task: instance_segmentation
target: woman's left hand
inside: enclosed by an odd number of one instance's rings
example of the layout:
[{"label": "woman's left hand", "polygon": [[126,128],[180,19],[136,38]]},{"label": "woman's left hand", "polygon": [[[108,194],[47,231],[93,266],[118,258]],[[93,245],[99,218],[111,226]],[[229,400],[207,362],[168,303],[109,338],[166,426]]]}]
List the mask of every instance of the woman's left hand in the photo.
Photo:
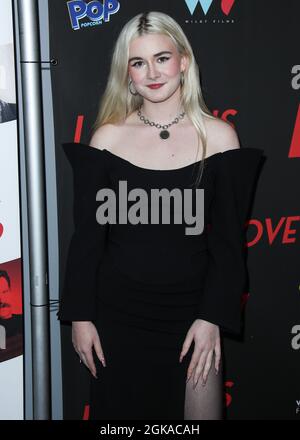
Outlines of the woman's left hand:
[{"label": "woman's left hand", "polygon": [[196,386],[199,378],[203,370],[202,381],[203,385],[205,385],[209,371],[211,367],[213,355],[215,351],[215,364],[216,374],[218,373],[221,356],[221,350],[219,326],[201,319],[196,319],[187,333],[180,356],[180,363],[188,351],[193,340],[195,341],[194,350],[188,370],[187,375],[187,382],[194,371],[194,389]]}]

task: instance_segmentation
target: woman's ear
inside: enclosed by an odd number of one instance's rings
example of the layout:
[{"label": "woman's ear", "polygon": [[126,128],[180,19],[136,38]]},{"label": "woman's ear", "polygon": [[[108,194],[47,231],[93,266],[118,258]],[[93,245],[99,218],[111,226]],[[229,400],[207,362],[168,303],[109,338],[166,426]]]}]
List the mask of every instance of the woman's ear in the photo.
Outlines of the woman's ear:
[{"label": "woman's ear", "polygon": [[189,61],[187,55],[182,55],[181,60],[181,69],[182,73],[186,73],[187,69],[189,65]]}]

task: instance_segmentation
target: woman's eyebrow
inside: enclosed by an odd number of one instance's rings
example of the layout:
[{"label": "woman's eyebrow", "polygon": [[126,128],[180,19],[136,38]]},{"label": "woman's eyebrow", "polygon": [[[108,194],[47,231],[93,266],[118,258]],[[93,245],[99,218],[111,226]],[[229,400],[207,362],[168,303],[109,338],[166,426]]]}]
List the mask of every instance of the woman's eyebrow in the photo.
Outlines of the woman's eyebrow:
[{"label": "woman's eyebrow", "polygon": [[[157,53],[152,56],[156,57],[161,56],[163,54],[172,54],[172,52],[170,51],[163,51],[158,53]],[[144,58],[138,57],[133,57],[129,59],[129,63],[130,62],[134,60],[141,60]]]}]

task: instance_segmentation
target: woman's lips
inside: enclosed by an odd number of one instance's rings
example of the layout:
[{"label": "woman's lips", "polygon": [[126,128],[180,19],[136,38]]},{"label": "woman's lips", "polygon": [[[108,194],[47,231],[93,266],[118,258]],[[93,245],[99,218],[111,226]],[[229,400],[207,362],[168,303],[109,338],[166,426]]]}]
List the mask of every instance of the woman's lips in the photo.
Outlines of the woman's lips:
[{"label": "woman's lips", "polygon": [[163,86],[165,84],[157,84],[153,85],[146,86],[152,89],[157,89]]}]

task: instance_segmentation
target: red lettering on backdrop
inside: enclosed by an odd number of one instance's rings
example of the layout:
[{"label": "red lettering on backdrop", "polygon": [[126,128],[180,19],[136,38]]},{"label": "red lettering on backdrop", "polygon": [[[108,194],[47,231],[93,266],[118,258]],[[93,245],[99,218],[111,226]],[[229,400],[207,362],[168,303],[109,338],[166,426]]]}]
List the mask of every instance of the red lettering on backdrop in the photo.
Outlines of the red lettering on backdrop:
[{"label": "red lettering on backdrop", "polygon": [[275,229],[276,230],[273,230],[272,225],[272,220],[269,218],[266,219],[266,224],[267,232],[269,240],[269,243],[272,244],[276,237],[278,235],[283,224],[285,225],[284,228],[283,234],[282,243],[288,243],[295,242],[296,238],[292,239],[288,239],[287,236],[290,233],[294,233],[297,231],[295,230],[291,230],[289,229],[290,225],[290,222],[295,220],[299,220],[300,218],[299,216],[294,216],[290,217],[282,217],[278,223]]},{"label": "red lettering on backdrop", "polygon": [[[226,403],[226,407],[227,407],[231,404],[232,398],[230,394],[226,391],[225,393]],[[225,383],[225,387],[228,388],[232,388],[234,385],[235,384],[231,381],[226,381]]]},{"label": "red lettering on backdrop", "polygon": [[83,115],[79,115],[77,118],[76,125],[74,141],[76,143],[80,142],[82,129],[83,125],[84,117]]},{"label": "red lettering on backdrop", "polygon": [[246,227],[248,227],[248,225],[254,225],[256,228],[257,232],[252,241],[246,243],[246,246],[249,247],[254,246],[261,238],[263,234],[263,226],[261,222],[255,219],[252,219],[246,222]]},{"label": "red lettering on backdrop", "polygon": [[[281,217],[278,223],[274,227],[271,218],[266,218],[265,222],[266,226],[266,230],[269,244],[272,244],[278,235],[282,232],[282,244],[295,243],[297,230],[295,229],[291,229],[292,222],[296,221],[300,221],[300,216],[291,216],[287,217]],[[264,229],[263,225],[261,221],[254,219],[250,219],[246,224],[246,226],[251,225],[256,228],[256,234],[252,240],[245,245],[248,247],[250,247],[256,244],[261,238],[263,234]],[[293,238],[289,236],[293,234]]]},{"label": "red lettering on backdrop", "polygon": [[295,123],[291,144],[288,157],[291,158],[300,157],[300,105],[299,105]]},{"label": "red lettering on backdrop", "polygon": [[284,230],[283,238],[283,242],[284,244],[289,243],[295,243],[296,241],[296,237],[290,238],[292,237],[288,237],[289,234],[296,234],[296,229],[290,229],[291,223],[294,221],[298,221],[300,220],[300,216],[292,216],[288,217],[286,222],[286,226]]},{"label": "red lettering on backdrop", "polygon": [[89,405],[85,405],[84,407],[83,420],[89,420],[89,413],[90,407]]},{"label": "red lettering on backdrop", "polygon": [[0,239],[2,235],[3,234],[4,228],[2,223],[0,223]]},{"label": "red lettering on backdrop", "polygon": [[269,239],[269,244],[272,244],[279,232],[281,228],[285,221],[285,217],[282,217],[279,221],[277,225],[274,230],[272,223],[272,219],[270,218],[266,218],[266,225],[267,235]]},{"label": "red lettering on backdrop", "polygon": [[234,128],[235,128],[234,123],[228,120],[227,117],[230,116],[236,116],[237,112],[235,109],[228,109],[224,111],[220,117],[219,114],[219,110],[215,110],[212,112],[213,116],[220,118],[226,122],[227,122]]}]

